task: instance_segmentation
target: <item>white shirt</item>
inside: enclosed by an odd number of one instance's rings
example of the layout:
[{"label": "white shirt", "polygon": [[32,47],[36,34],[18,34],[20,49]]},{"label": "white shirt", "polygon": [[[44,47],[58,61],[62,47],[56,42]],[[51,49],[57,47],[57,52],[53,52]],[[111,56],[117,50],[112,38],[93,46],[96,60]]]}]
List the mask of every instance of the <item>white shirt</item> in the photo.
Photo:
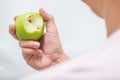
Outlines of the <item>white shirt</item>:
[{"label": "white shirt", "polygon": [[30,75],[21,80],[120,80],[120,30],[118,30],[112,35],[111,35],[105,43],[99,46],[98,47],[87,54],[79,57],[75,59],[70,60],[64,63],[58,65],[54,67],[49,68],[36,74]]}]

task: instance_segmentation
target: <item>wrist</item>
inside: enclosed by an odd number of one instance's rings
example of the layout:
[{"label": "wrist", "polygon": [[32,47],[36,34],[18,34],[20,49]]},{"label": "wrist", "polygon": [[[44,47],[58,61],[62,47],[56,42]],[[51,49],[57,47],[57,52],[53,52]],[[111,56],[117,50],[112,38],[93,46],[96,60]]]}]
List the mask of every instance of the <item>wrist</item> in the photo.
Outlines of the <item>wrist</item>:
[{"label": "wrist", "polygon": [[58,56],[60,57],[56,59],[55,63],[58,64],[56,63],[61,63],[70,59],[70,57],[63,52]]},{"label": "wrist", "polygon": [[71,58],[69,56],[64,53],[63,55],[59,60],[59,62],[63,62],[69,60]]}]

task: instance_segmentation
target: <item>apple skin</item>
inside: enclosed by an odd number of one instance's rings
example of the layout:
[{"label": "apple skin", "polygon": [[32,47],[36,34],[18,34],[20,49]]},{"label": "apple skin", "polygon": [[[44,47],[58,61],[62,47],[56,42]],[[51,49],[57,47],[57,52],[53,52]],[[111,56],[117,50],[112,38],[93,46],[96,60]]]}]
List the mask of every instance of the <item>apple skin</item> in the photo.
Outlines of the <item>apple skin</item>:
[{"label": "apple skin", "polygon": [[[21,15],[18,17],[17,18],[15,22],[15,26],[16,36],[21,40],[34,40],[35,41],[39,40],[42,36],[44,32],[44,21],[42,17],[39,13],[33,12],[32,12],[25,14]],[[41,25],[39,25],[40,29],[38,29],[32,32],[27,31],[25,27],[26,27],[25,24],[25,22],[30,15],[31,17],[31,15],[40,19],[41,21],[40,20]]]}]

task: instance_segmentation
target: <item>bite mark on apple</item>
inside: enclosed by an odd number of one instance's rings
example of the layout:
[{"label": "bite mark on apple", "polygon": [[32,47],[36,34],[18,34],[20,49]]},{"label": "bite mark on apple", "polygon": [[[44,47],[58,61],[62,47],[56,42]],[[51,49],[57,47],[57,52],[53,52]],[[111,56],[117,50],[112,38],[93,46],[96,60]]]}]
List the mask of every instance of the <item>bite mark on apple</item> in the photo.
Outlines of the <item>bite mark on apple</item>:
[{"label": "bite mark on apple", "polygon": [[31,23],[32,23],[32,20],[29,19],[28,22]]},{"label": "bite mark on apple", "polygon": [[28,18],[28,22],[31,23],[32,23],[32,19],[31,21],[33,15],[30,15]]}]

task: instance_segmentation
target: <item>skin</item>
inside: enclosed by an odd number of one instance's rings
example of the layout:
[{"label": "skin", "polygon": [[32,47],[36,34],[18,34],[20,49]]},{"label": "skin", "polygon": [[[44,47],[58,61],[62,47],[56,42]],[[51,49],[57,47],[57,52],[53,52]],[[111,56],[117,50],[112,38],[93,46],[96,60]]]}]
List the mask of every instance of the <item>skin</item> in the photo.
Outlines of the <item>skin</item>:
[{"label": "skin", "polygon": [[[39,11],[43,18],[46,24],[46,32],[40,40],[41,41],[36,42],[38,41],[20,41],[16,36],[14,28],[14,25],[10,25],[9,27],[9,31],[12,36],[17,40],[19,41],[19,46],[21,47],[23,56],[28,65],[29,65],[35,69],[38,70],[43,69],[50,66],[54,65],[69,59],[69,58],[64,52],[62,48],[62,47],[59,37],[57,29],[55,23],[53,16],[52,16],[46,12],[42,9],[39,10],[41,11]],[[16,19],[18,17],[15,17],[15,21]]]},{"label": "skin", "polygon": [[[21,41],[17,38],[15,34],[14,25],[10,25],[9,27],[9,31],[12,36],[17,40],[19,41],[19,44],[22,50],[22,53],[24,58],[28,65],[29,65],[35,69],[39,70],[62,62],[68,60],[69,58],[65,53],[62,47],[59,37],[57,29],[55,23],[54,18],[49,14],[42,9],[40,9],[40,12],[43,17],[45,22],[46,22],[46,32],[43,36],[41,40],[39,42],[31,41]],[[112,34],[112,33],[120,28],[120,22],[119,24],[120,14],[120,0],[83,0],[95,13],[96,14],[104,19],[106,23],[107,31],[108,36]],[[16,20],[16,17],[15,18]]]},{"label": "skin", "polygon": [[83,0],[83,1],[89,5],[87,6],[91,6],[90,7],[93,11],[94,12],[99,16],[103,18],[104,19],[106,23],[107,31],[108,36],[109,36],[114,32],[120,28],[120,0]]}]

